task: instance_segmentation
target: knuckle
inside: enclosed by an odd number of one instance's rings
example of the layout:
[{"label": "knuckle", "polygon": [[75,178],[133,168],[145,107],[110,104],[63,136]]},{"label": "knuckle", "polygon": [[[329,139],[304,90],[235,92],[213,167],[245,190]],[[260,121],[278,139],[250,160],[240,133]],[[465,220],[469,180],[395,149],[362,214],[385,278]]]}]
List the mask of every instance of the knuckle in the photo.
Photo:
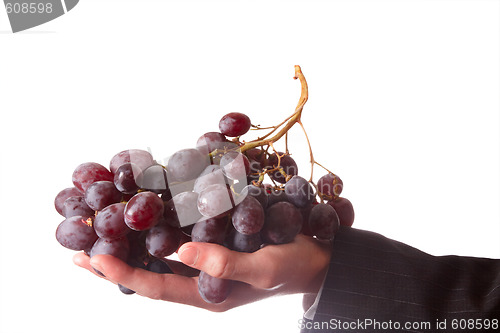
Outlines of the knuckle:
[{"label": "knuckle", "polygon": [[274,281],[273,277],[263,276],[261,279],[261,280],[258,287],[262,289],[271,289],[275,287],[275,279]]},{"label": "knuckle", "polygon": [[234,264],[230,257],[227,255],[225,255],[215,260],[212,266],[210,271],[206,273],[208,273],[214,277],[217,278],[221,278],[226,279],[231,277],[234,271]]},{"label": "knuckle", "polygon": [[273,264],[269,264],[266,268],[266,270],[262,273],[260,278],[258,287],[262,288],[263,289],[270,289],[274,288],[279,284],[277,275],[278,273],[278,268],[277,266]]},{"label": "knuckle", "polygon": [[154,300],[164,300],[163,294],[164,293],[158,290],[152,290],[148,296],[148,297]]}]

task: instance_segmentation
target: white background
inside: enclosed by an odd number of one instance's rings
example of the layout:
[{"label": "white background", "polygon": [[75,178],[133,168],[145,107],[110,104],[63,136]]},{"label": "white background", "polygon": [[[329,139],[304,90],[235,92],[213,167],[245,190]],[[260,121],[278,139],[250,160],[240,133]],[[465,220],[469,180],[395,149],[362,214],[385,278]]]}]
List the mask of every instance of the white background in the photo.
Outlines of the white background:
[{"label": "white background", "polygon": [[[225,1],[124,1],[82,0],[71,12],[51,22],[22,33],[11,34],[5,11],[0,10],[0,212],[1,259],[0,264],[0,331],[7,333],[48,331],[56,333],[83,332],[296,332],[302,313],[300,295],[275,298],[219,314],[179,305],[120,294],[116,287],[71,264],[72,252],[58,245],[53,234],[62,219],[53,208],[53,199],[60,189],[71,186],[71,171],[81,162],[94,161],[107,165],[114,154],[128,148],[150,148],[159,160],[179,149],[193,146],[202,133],[217,130],[219,117],[232,110],[247,113],[255,124],[269,125],[278,123],[293,111],[300,93],[300,82],[292,80],[294,64],[300,64],[309,83],[310,97],[302,115],[318,161],[337,173],[344,181],[344,193],[354,204],[356,214],[355,227],[375,231],[435,255],[451,254],[500,258],[499,179],[499,58],[499,1]],[[299,128],[291,130],[290,148],[299,165],[299,173],[308,176],[308,154]],[[316,168],[316,179],[323,173]]]}]

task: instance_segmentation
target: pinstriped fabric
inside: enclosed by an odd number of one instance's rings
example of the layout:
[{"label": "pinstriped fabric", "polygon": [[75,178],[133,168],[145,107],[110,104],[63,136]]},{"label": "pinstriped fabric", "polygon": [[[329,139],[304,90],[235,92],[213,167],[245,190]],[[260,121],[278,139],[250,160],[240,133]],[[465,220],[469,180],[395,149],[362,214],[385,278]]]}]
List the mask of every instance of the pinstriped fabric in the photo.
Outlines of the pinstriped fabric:
[{"label": "pinstriped fabric", "polygon": [[[451,331],[451,321],[463,319],[500,319],[500,260],[467,257],[449,256],[438,257],[429,255],[402,243],[388,239],[375,233],[345,227],[336,237],[329,271],[313,322],[307,327],[318,327],[322,329],[302,330],[302,332],[384,332],[388,331],[415,332],[447,331],[437,329],[437,325],[446,321],[447,328]],[[381,325],[388,322],[400,324],[400,329],[394,330]],[[370,321],[382,324],[376,327],[362,324]],[[465,330],[474,333],[480,330]]]}]

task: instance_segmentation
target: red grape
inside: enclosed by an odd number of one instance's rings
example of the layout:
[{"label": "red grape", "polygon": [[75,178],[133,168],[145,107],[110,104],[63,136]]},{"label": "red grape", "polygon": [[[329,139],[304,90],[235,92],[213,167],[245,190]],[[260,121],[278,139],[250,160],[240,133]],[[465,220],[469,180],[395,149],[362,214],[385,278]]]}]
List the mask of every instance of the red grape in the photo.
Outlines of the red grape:
[{"label": "red grape", "polygon": [[117,154],[111,159],[110,164],[110,169],[113,174],[115,174],[117,169],[122,165],[126,163],[132,163],[138,166],[142,171],[154,163],[152,155],[148,152],[144,150],[136,149],[131,149],[129,150],[125,150]]},{"label": "red grape", "polygon": [[325,175],[319,179],[317,183],[319,194],[325,199],[332,199],[337,197],[341,194],[343,187],[343,183],[341,179],[335,174],[330,173]]},{"label": "red grape", "polygon": [[124,210],[126,205],[123,203],[116,203],[106,207],[96,215],[94,222],[94,228],[97,234],[100,238],[104,238],[111,239],[120,238],[126,235],[130,230],[125,223],[124,218]]},{"label": "red grape", "polygon": [[353,207],[351,203],[348,199],[341,197],[337,198],[327,203],[332,206],[335,210],[338,216],[340,221],[340,225],[350,227],[353,225],[354,220],[355,216]]},{"label": "red grape", "polygon": [[196,179],[196,178],[205,168],[208,165],[207,158],[203,155],[196,149],[183,149],[173,154],[168,161],[167,168],[169,172],[169,183],[175,181],[180,182],[184,182]]},{"label": "red grape", "polygon": [[251,122],[249,117],[242,113],[232,112],[234,113],[229,113],[223,116],[219,123],[219,129],[221,132],[223,134],[230,137],[235,137],[243,135],[248,132],[251,126]]},{"label": "red grape", "polygon": [[97,255],[111,255],[123,261],[127,261],[130,249],[129,240],[125,237],[121,238],[115,239],[107,239],[99,238],[94,244],[90,252],[90,257]]},{"label": "red grape", "polygon": [[200,294],[205,301],[209,303],[221,303],[226,300],[229,295],[232,288],[232,282],[234,281],[224,279],[216,278],[211,276],[205,272],[201,271],[199,275],[198,285],[198,289]]},{"label": "red grape", "polygon": [[240,197],[238,197],[238,201],[242,201],[246,196],[251,196],[258,200],[264,209],[266,209],[268,205],[269,197],[268,193],[264,187],[259,187],[252,185],[247,185],[241,192]]},{"label": "red grape", "polygon": [[91,247],[98,238],[91,224],[86,221],[84,216],[74,216],[64,220],[64,221],[60,223],[56,231],[56,239],[61,245],[69,249],[77,251],[85,250]]},{"label": "red grape", "polygon": [[168,190],[168,186],[167,175],[166,169],[162,166],[158,164],[154,164],[143,171],[142,176],[140,177],[138,182],[140,187],[144,190],[150,191],[155,193],[160,194]]},{"label": "red grape", "polygon": [[[293,176],[298,174],[298,168],[296,163],[293,158],[289,155],[282,156],[284,154],[281,152],[277,152],[281,157],[279,163],[279,165],[288,176]],[[270,174],[271,178],[276,181],[283,184],[286,183],[286,179],[284,175],[279,171],[275,171]],[[267,162],[268,168],[278,168],[278,158],[276,154],[270,156]]]},{"label": "red grape", "polygon": [[276,189],[265,185],[268,193],[268,207],[270,207],[276,203],[281,202],[288,202],[288,198],[285,191],[281,189]]},{"label": "red grape", "polygon": [[233,228],[230,232],[226,238],[226,243],[227,247],[234,251],[250,253],[254,252],[260,249],[262,242],[261,238],[260,233],[249,235],[242,234],[237,231]]},{"label": "red grape", "polygon": [[226,180],[220,166],[216,165],[208,165],[198,177],[194,183],[194,187],[193,190],[198,193],[199,193],[207,187],[214,184],[226,184]]},{"label": "red grape", "polygon": [[192,224],[197,222],[202,216],[198,210],[197,205],[199,195],[195,192],[183,192],[178,194],[165,204],[165,208],[164,215],[167,223],[175,227],[181,227],[188,226]]},{"label": "red grape", "polygon": [[74,216],[82,216],[86,219],[89,217],[93,217],[95,214],[94,210],[89,207],[85,200],[83,196],[74,196],[70,197],[64,202],[62,211],[63,215],[67,218]]},{"label": "red grape", "polygon": [[191,237],[193,242],[202,242],[218,244],[222,245],[224,241],[227,227],[228,225],[228,221],[227,216],[219,219],[214,218],[210,218],[206,220],[196,223],[193,228],[191,232]]},{"label": "red grape", "polygon": [[261,230],[264,224],[265,216],[263,207],[257,199],[251,196],[247,196],[243,201],[236,206],[232,215],[232,222],[235,229],[239,232],[243,234],[249,235],[257,233]]},{"label": "red grape", "polygon": [[199,195],[197,205],[199,212],[204,216],[209,218],[214,217],[220,217],[228,214],[233,207],[233,203],[232,194],[226,185],[220,184],[215,184],[209,186],[202,191]]},{"label": "red grape", "polygon": [[181,231],[177,228],[175,228],[164,223],[161,223],[148,230],[146,241],[146,247],[151,255],[160,258],[166,257],[170,255],[176,251],[179,246],[180,241],[181,237]]},{"label": "red grape", "polygon": [[97,181],[113,181],[113,176],[111,172],[103,166],[97,163],[92,162],[88,162],[79,165],[74,171],[72,177],[73,183],[78,190],[83,194],[89,186],[93,183]]},{"label": "red grape", "polygon": [[307,180],[302,177],[298,176],[293,176],[285,185],[285,192],[287,197],[287,201],[293,204],[299,208],[305,207],[313,201],[315,197],[314,190]]},{"label": "red grape", "polygon": [[222,134],[218,132],[208,132],[203,135],[197,140],[196,147],[202,154],[206,155],[212,152],[217,149],[224,149],[225,145],[229,142],[226,137]]},{"label": "red grape", "polygon": [[264,226],[261,232],[262,237],[264,242],[271,244],[282,244],[291,242],[300,231],[302,227],[302,216],[300,212],[293,204],[286,202],[278,202],[267,209]]},{"label": "red grape", "polygon": [[63,216],[64,216],[63,212],[63,208],[65,200],[73,196],[82,196],[82,194],[77,188],[73,187],[69,188],[67,188],[59,192],[55,198],[54,202],[54,206],[55,206],[57,212]]},{"label": "red grape", "polygon": [[132,197],[126,205],[124,214],[125,222],[129,228],[140,231],[149,229],[158,223],[159,219],[163,213],[163,201],[159,198],[157,194],[150,192],[141,192]]},{"label": "red grape", "polygon": [[326,240],[332,240],[339,228],[339,218],[334,208],[330,205],[323,203],[321,203],[314,206],[310,212],[308,221],[310,230],[314,236],[315,236],[319,239]]},{"label": "red grape", "polygon": [[230,179],[235,180],[242,182],[246,182],[247,177],[250,171],[250,162],[246,156],[238,152],[228,152],[222,156],[220,162],[220,166],[222,171],[224,175]]},{"label": "red grape", "polygon": [[122,196],[121,192],[117,190],[113,182],[109,181],[98,181],[93,183],[89,186],[85,192],[84,196],[85,200],[89,207],[96,211],[99,211],[110,205],[115,203],[120,202]]},{"label": "red grape", "polygon": [[142,172],[139,166],[135,164],[131,163],[125,163],[118,167],[114,174],[114,183],[117,189],[121,192],[127,194],[132,194],[136,193],[139,188],[138,184],[142,176]]},{"label": "red grape", "polygon": [[155,273],[162,274],[173,274],[173,272],[167,263],[162,260],[158,259],[159,260],[153,260],[149,262],[148,263],[146,267],[147,270]]},{"label": "red grape", "polygon": [[257,148],[253,148],[251,149],[246,151],[245,153],[249,160],[258,162],[260,164],[259,168],[261,169],[265,167],[266,165],[266,154],[264,150]]}]

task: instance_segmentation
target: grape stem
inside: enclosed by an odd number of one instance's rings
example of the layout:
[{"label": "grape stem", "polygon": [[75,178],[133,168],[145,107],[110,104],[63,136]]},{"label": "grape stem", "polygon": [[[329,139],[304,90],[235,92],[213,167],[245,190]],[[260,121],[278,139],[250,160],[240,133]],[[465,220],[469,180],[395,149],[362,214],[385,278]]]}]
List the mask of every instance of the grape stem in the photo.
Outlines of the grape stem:
[{"label": "grape stem", "polygon": [[[313,180],[314,165],[318,165],[329,173],[333,173],[315,160],[311,144],[307,133],[301,119],[302,111],[304,106],[308,99],[308,87],[307,82],[301,70],[300,66],[296,65],[294,79],[299,79],[301,84],[301,95],[300,97],[294,113],[276,126],[266,127],[260,127],[260,125],[252,125],[254,130],[272,129],[267,134],[252,141],[246,142],[238,148],[243,152],[258,147],[267,146],[265,153],[271,148],[272,148],[278,159],[278,164],[274,169],[266,170],[262,173],[258,183],[262,182],[263,174],[278,171],[284,175],[287,181],[290,176],[286,175],[284,171],[280,166],[282,157],[289,154],[288,147],[288,132],[297,122],[303,130],[308,145],[310,157],[311,169],[309,182],[314,186],[318,194],[318,189]],[[273,143],[281,139],[285,135],[285,143],[286,149],[284,154],[280,155],[274,148]],[[284,127],[271,137],[271,135],[284,125]]]},{"label": "grape stem", "polygon": [[[307,83],[299,65],[295,65],[295,74],[294,79],[299,79],[301,84],[301,95],[298,103],[294,113],[284,121],[267,134],[264,136],[252,141],[247,142],[239,148],[242,153],[246,151],[257,147],[261,147],[277,141],[291,129],[295,123],[300,122],[302,111],[304,106],[308,99],[308,88]],[[271,137],[268,137],[283,125],[285,126],[282,129]]]},{"label": "grape stem", "polygon": [[251,130],[260,130],[275,129],[276,127],[277,126],[262,127],[259,125],[251,125]]}]

